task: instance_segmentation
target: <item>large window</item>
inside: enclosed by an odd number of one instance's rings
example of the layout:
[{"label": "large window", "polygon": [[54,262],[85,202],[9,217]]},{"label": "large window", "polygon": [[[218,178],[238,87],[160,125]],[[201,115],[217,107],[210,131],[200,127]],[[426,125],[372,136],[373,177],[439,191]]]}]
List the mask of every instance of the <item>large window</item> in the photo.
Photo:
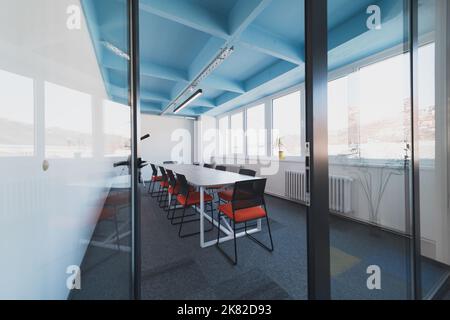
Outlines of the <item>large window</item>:
[{"label": "large window", "polygon": [[0,157],[23,156],[32,156],[34,153],[34,97],[33,80],[16,74],[0,70]]},{"label": "large window", "polygon": [[247,145],[247,154],[250,156],[262,156],[267,154],[266,146],[266,142],[265,115],[265,105],[261,104],[251,108],[247,109],[247,119],[246,117],[247,125],[246,129]]},{"label": "large window", "polygon": [[88,157],[92,156],[93,143],[92,130],[92,115],[91,96],[85,93],[48,82],[45,82],[45,122],[46,132],[45,136],[46,142],[46,157],[53,158],[71,158]]},{"label": "large window", "polygon": [[131,142],[131,130],[130,107],[126,105],[121,104],[107,100],[105,100],[103,104],[104,118],[105,150],[105,156],[128,156],[131,151],[130,140]]},{"label": "large window", "polygon": [[[345,155],[351,153],[352,151],[356,153],[358,140],[354,141],[349,141],[349,132],[352,131],[349,127],[350,122],[353,127],[357,127],[359,120],[357,110],[354,108],[351,109],[349,105],[349,77],[347,76],[328,82],[328,121],[329,143],[329,155]],[[353,132],[357,131],[358,128],[353,128]],[[352,113],[350,115],[350,108]],[[354,134],[358,135],[357,132]]]},{"label": "large window", "polygon": [[410,108],[408,66],[409,59],[407,55],[399,55],[370,65],[366,67],[361,68],[358,73],[359,81],[359,90],[352,90],[353,95],[358,94],[359,98],[359,121],[360,125],[359,142],[360,154],[362,158],[371,159],[401,159],[404,157],[405,141],[409,141],[410,113]]},{"label": "large window", "polygon": [[224,156],[228,154],[229,152],[229,138],[228,134],[229,130],[229,118],[230,117],[226,116],[221,118],[218,121],[218,130],[219,135],[218,139],[219,149],[219,156]]},{"label": "large window", "polygon": [[286,156],[301,156],[301,94],[299,90],[294,92],[273,100],[272,117],[273,125],[272,130],[273,155],[278,155],[278,151],[283,151]]},{"label": "large window", "polygon": [[244,155],[244,124],[243,111],[238,113],[234,114],[230,117],[230,140],[231,154],[236,155]]},{"label": "large window", "polygon": [[350,156],[359,158],[370,159],[401,160],[405,154],[405,142],[410,140],[410,102],[409,95],[408,58],[407,54],[401,54],[363,67],[341,78],[329,82],[328,89],[328,97],[329,111],[328,115],[329,131],[329,155],[336,156]]}]

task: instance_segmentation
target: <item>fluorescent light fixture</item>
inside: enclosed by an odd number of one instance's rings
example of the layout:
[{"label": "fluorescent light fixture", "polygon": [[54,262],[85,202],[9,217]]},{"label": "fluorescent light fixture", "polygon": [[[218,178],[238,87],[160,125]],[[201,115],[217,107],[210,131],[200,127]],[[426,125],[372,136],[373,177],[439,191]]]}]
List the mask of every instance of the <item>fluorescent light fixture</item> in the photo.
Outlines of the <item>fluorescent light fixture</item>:
[{"label": "fluorescent light fixture", "polygon": [[[203,80],[207,77],[218,67],[234,52],[234,47],[226,47],[220,51],[220,52],[210,64],[204,69],[202,71],[192,82],[187,89],[182,92],[177,98],[170,103],[163,113],[167,113],[172,105],[177,105],[178,101],[185,95],[189,92],[190,93],[194,91],[200,84],[202,80]],[[177,112],[181,110],[180,107],[184,108],[183,103],[173,112]],[[186,101],[190,102],[192,101],[188,101],[190,98]]]},{"label": "fluorescent light fixture", "polygon": [[224,48],[216,57],[201,73],[193,82],[192,85],[194,87],[198,86],[200,82],[206,78],[208,76],[226,60],[234,51],[234,47],[229,47],[231,48]]},{"label": "fluorescent light fixture", "polygon": [[198,90],[186,100],[177,107],[174,111],[175,114],[179,112],[190,104],[190,103],[203,94],[203,93],[202,89],[200,89]]},{"label": "fluorescent light fixture", "polygon": [[129,55],[120,49],[109,42],[107,41],[101,41],[101,42],[105,47],[116,55],[127,60],[131,60],[130,59]]}]

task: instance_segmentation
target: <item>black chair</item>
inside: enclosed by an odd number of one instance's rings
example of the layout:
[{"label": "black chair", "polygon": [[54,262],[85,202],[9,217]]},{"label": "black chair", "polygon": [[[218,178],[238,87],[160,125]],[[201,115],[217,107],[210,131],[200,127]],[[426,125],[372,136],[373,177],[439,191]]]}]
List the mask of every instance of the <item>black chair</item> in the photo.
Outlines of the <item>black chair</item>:
[{"label": "black chair", "polygon": [[163,164],[177,164],[177,161],[164,161]]},{"label": "black chair", "polygon": [[[169,219],[170,220],[172,225],[177,225],[181,223],[179,222],[175,222],[173,221],[182,218],[180,217],[175,217],[175,212],[177,204],[177,199],[175,198],[179,195],[180,185],[177,180],[172,170],[167,169],[166,172],[168,179],[169,184],[168,193],[170,196],[170,200],[166,209],[167,213],[167,219]],[[195,191],[193,187],[188,186],[190,191]],[[186,215],[185,217],[195,216],[197,214],[193,213],[195,214]]]},{"label": "black chair", "polygon": [[[182,238],[198,234],[200,232],[196,232],[182,235],[182,228],[185,223],[191,223],[189,222],[199,221],[199,219],[185,221],[186,215],[186,209],[189,207],[200,206],[200,192],[192,191],[184,175],[180,174],[177,174],[177,180],[179,184],[179,193],[177,197],[177,201],[182,207],[183,211],[179,225],[179,230],[178,234],[180,238]],[[210,206],[210,211],[212,219],[214,221],[213,212],[214,214],[213,205],[213,198],[208,194],[204,192],[204,198],[205,208],[207,204]],[[213,225],[211,223],[211,228],[204,231],[210,231],[213,229]]]},{"label": "black chair", "polygon": [[[270,252],[274,250],[267,210],[264,197],[264,192],[266,184],[266,179],[259,179],[255,180],[236,182],[234,186],[232,199],[229,203],[219,206],[218,228],[217,241],[217,247],[235,266],[237,262],[236,224],[240,224],[244,223],[244,229],[247,236],[256,243]],[[225,216],[232,222],[234,241],[234,259],[227,254],[220,246],[220,231],[221,217]],[[270,242],[270,247],[262,243],[251,235],[247,233],[247,222],[254,221],[262,218],[266,218]]]},{"label": "black chair", "polygon": [[195,166],[199,166],[201,164],[197,162],[194,162],[193,165]]},{"label": "black chair", "polygon": [[219,165],[214,168],[217,170],[222,171],[226,171],[227,170],[226,166],[220,165]]},{"label": "black chair", "polygon": [[158,176],[158,171],[157,167],[153,164],[150,164],[150,165],[152,169],[152,174],[148,190],[148,193],[153,197],[157,196],[156,195],[154,190],[156,184],[162,180],[162,176]]},{"label": "black chair", "polygon": [[239,170],[239,174],[249,176],[255,177],[256,175],[256,171],[249,169],[242,168]]},{"label": "black chair", "polygon": [[[232,200],[233,189],[231,188],[229,188],[225,190],[218,193],[219,200],[218,201],[218,205],[220,205],[222,200],[223,201],[228,202]],[[256,175],[256,171],[249,169],[245,169],[243,168],[239,170],[239,174],[248,176],[255,177]]]},{"label": "black chair", "polygon": [[203,167],[213,169],[214,167],[214,165],[210,164],[204,164]]},{"label": "black chair", "polygon": [[164,203],[164,201],[167,201],[169,184],[168,177],[164,168],[163,167],[159,167],[162,177],[160,184],[160,191],[158,197],[158,198],[159,207],[162,208],[165,206],[161,203]]}]

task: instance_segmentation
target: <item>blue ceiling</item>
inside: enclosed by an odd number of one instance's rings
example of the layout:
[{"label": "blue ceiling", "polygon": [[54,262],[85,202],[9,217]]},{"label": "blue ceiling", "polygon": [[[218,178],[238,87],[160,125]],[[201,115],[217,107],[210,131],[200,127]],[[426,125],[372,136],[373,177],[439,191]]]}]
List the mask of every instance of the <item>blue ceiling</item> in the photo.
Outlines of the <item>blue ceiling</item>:
[{"label": "blue ceiling", "polygon": [[[205,91],[203,95],[182,111],[182,115],[193,116],[204,114],[215,116],[302,82],[304,77],[304,0],[140,0],[141,102],[142,113],[171,114],[174,108],[191,94],[188,90],[194,80],[215,58],[226,47],[234,47],[233,54],[197,86]],[[403,42],[405,38],[403,0],[329,0],[329,70],[335,69]],[[116,51],[127,53],[126,0],[81,0],[107,91],[111,99],[124,103],[127,97],[127,58]],[[373,3],[381,7],[383,26],[381,30],[367,30],[367,7]],[[420,0],[422,13],[433,10],[433,0]],[[421,33],[427,33],[431,27],[431,23],[421,22]],[[118,50],[111,49],[111,45]],[[184,92],[183,96],[176,100]]]}]

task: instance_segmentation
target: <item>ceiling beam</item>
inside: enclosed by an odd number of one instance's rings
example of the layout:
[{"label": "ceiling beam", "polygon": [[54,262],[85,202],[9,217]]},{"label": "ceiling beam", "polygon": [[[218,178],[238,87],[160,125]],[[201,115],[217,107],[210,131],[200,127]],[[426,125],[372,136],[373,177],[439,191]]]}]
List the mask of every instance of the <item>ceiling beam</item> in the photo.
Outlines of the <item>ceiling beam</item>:
[{"label": "ceiling beam", "polygon": [[211,74],[206,78],[202,81],[201,85],[212,89],[216,89],[221,90],[238,93],[244,93],[245,91],[243,84],[240,82],[213,74]]},{"label": "ceiling beam", "polygon": [[[267,85],[275,79],[279,79],[283,77],[288,77],[294,72],[304,72],[304,59],[301,53],[303,49],[294,50],[284,45],[286,41],[281,41],[271,55],[277,55],[284,50],[285,56],[279,58],[284,60],[270,66],[261,72],[244,81],[245,94],[251,94],[253,90],[257,90],[262,86]],[[369,32],[378,32],[374,30],[368,30],[366,27],[367,14],[364,7],[362,10],[348,20],[329,31],[329,51],[330,51],[363,34]],[[269,44],[275,37],[271,34],[264,40],[265,34],[253,26],[249,26],[241,36],[241,44],[251,46],[256,50],[269,50],[271,46],[263,44]],[[375,3],[381,8],[383,14],[382,22],[385,23],[394,19],[403,8],[402,3],[397,1],[385,0],[381,0]],[[225,93],[215,99],[215,103],[218,107],[227,104],[242,96],[230,93]],[[255,47],[251,44],[256,41]],[[298,56],[293,56],[295,52]],[[267,47],[267,49],[262,48]]]},{"label": "ceiling beam", "polygon": [[273,0],[239,0],[235,5],[231,11],[228,18],[228,26],[230,35],[235,38],[239,36],[257,17]]},{"label": "ceiling beam", "polygon": [[303,48],[295,45],[284,39],[267,31],[255,26],[249,26],[241,35],[240,40],[240,44],[244,45],[249,48],[285,61],[300,65],[304,63],[304,55],[302,52]]},{"label": "ceiling beam", "polygon": [[[333,28],[329,33],[328,37],[329,41],[328,46],[328,50],[330,51],[343,44],[367,32],[378,32],[378,30],[367,30],[366,23],[368,16],[364,7],[355,15],[341,24]],[[382,25],[398,16],[398,14],[404,10],[403,6],[403,2],[399,1],[385,0],[381,0],[375,3],[380,7],[382,14]]]},{"label": "ceiling beam", "polygon": [[212,11],[184,0],[140,0],[140,9],[144,11],[164,18],[176,22],[217,37],[224,38],[228,37],[227,27],[225,22],[222,17],[215,15]]}]

